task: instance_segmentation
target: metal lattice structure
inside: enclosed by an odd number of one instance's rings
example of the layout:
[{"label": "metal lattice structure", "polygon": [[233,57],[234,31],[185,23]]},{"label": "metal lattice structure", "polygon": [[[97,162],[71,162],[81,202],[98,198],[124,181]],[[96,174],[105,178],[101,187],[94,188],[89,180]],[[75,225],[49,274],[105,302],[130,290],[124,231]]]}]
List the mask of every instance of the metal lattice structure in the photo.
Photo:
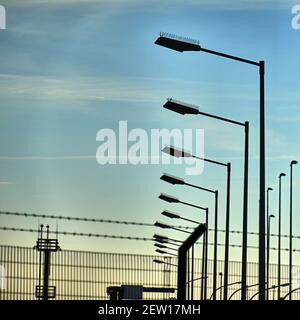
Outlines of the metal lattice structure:
[{"label": "metal lattice structure", "polygon": [[[176,288],[177,282],[177,268],[171,264],[177,265],[177,258],[164,257],[167,264],[159,264],[153,263],[153,259],[162,259],[162,257],[143,255],[95,252],[63,250],[54,253],[51,257],[51,271],[50,276],[51,282],[56,288],[56,300],[87,300],[108,299],[107,287],[111,286],[132,285],[141,285],[148,287]],[[3,277],[6,283],[0,290],[0,300],[35,300],[36,288],[38,281],[39,253],[34,248],[10,246],[0,246],[0,265],[4,271]],[[248,263],[248,284],[253,286],[248,289],[248,299],[259,290],[255,285],[258,281],[258,263]],[[241,263],[231,261],[229,265],[229,283],[240,282]],[[143,299],[171,299],[177,296],[175,291],[175,296],[171,293],[144,293]],[[213,260],[208,260],[208,299],[212,292],[212,278]],[[270,286],[275,285],[277,280],[277,265],[270,265]],[[194,286],[194,299],[200,298],[201,281],[196,280]],[[195,279],[201,276],[201,259],[195,259]],[[282,283],[288,283],[288,265],[282,265]],[[228,287],[229,297],[241,287],[239,283]],[[277,298],[277,290],[270,290],[270,299]],[[293,293],[293,299],[300,299],[300,290]],[[223,271],[223,261],[218,261],[218,271]],[[282,297],[288,292],[288,287],[282,287]],[[234,294],[232,299],[240,299],[240,291]],[[217,291],[217,299],[221,299],[222,289]],[[218,286],[221,281],[218,277]]]}]

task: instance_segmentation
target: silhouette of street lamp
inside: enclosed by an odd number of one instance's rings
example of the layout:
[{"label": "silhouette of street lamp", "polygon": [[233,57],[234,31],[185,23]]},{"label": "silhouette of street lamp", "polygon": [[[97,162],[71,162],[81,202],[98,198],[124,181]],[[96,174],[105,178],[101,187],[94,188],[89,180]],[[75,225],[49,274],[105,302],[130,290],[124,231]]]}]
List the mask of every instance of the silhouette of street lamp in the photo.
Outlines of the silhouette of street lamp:
[{"label": "silhouette of street lamp", "polygon": [[[258,67],[260,79],[260,111],[259,109],[260,117],[260,157],[259,161],[260,173],[260,188],[259,192],[260,196],[259,201],[259,300],[265,300],[265,216],[265,143],[265,67],[265,61],[254,61],[212,50],[201,47],[199,41],[194,40],[166,33],[160,33],[160,35],[155,42],[155,44],[180,52],[191,51],[199,51],[218,56],[224,58],[240,62]],[[224,298],[227,299],[227,289],[225,286],[224,291]],[[246,283],[243,280],[243,285]]]},{"label": "silhouette of street lamp", "polygon": [[164,210],[161,214],[169,218],[174,219],[178,219],[193,223],[198,224],[199,224],[199,222],[183,217],[178,214],[168,211],[169,210]]},{"label": "silhouette of street lamp", "polygon": [[[293,166],[297,164],[298,163],[296,160],[292,160],[290,164],[290,228],[289,247],[289,290],[291,293],[292,289],[292,241],[293,231],[292,227],[293,219]],[[290,294],[289,297],[290,300],[292,300],[292,294]]]},{"label": "silhouette of street lamp", "polygon": [[173,266],[177,268],[177,265],[164,261],[157,259],[153,259],[153,262],[157,264],[161,264]]},{"label": "silhouette of street lamp", "polygon": [[174,246],[179,247],[180,245],[176,243],[173,243],[169,241],[159,238],[154,238],[153,240],[157,243],[162,244],[166,244]]},{"label": "silhouette of street lamp", "polygon": [[172,256],[177,257],[177,254],[175,254],[168,252],[164,250],[156,249],[155,251],[160,254],[164,255],[168,255]]},{"label": "silhouette of street lamp", "polygon": [[182,242],[182,241],[172,238],[167,237],[167,236],[156,234],[154,234],[153,237],[155,241],[162,243],[166,243],[175,245],[180,246]]},{"label": "silhouette of street lamp", "polygon": [[[165,153],[178,158],[183,157],[188,157],[193,158],[217,165],[227,168],[227,186],[226,205],[225,240],[225,246],[224,269],[224,299],[227,299],[228,276],[229,256],[229,241],[230,219],[230,193],[231,171],[231,163],[224,163],[213,160],[206,158],[199,157],[191,154],[191,153],[184,150],[179,149],[172,146],[166,146],[161,150]],[[215,218],[215,230],[218,230],[218,222]]]},{"label": "silhouette of street lamp", "polygon": [[279,200],[278,219],[278,279],[277,288],[278,300],[280,300],[281,284],[281,186],[282,182],[281,181],[282,177],[284,177],[287,175],[284,173],[280,173],[279,178]]},{"label": "silhouette of street lamp", "polygon": [[188,234],[190,234],[190,232],[184,230],[173,226],[167,225],[167,224],[156,221],[154,224],[154,226],[165,229],[170,229],[174,230]]},{"label": "silhouette of street lamp", "polygon": [[[268,291],[269,285],[269,268],[268,270],[269,263],[268,250],[269,245],[268,240],[268,236],[267,239],[267,260],[266,264],[267,264],[266,280],[267,284],[267,288],[266,299],[269,300],[269,289]],[[267,217],[266,215],[267,222],[268,224],[269,215],[269,203],[270,197],[269,193],[274,189],[270,187],[267,188],[266,206],[266,211]],[[267,234],[268,232],[268,225],[267,226]]]},{"label": "silhouette of street lamp", "polygon": [[[168,99],[168,100],[163,107],[177,113],[184,115],[188,114],[191,115],[199,115],[204,116],[232,124],[244,127],[245,134],[244,147],[244,179],[243,202],[243,216],[242,249],[242,300],[246,300],[247,276],[247,244],[248,222],[248,192],[249,154],[249,122],[241,122],[207,113],[199,111],[198,107],[182,102],[172,99]],[[214,287],[213,292],[215,292],[216,286],[216,274],[215,276]]]},{"label": "silhouette of street lamp", "polygon": [[270,233],[271,225],[270,223],[272,218],[275,218],[275,215],[271,214],[267,216],[267,299],[269,299],[269,270],[270,264],[269,260],[270,256]]},{"label": "silhouette of street lamp", "polygon": [[154,243],[154,246],[160,249],[165,249],[175,251],[177,251],[177,249],[169,247],[168,246],[156,243]]},{"label": "silhouette of street lamp", "polygon": [[198,189],[207,192],[211,193],[215,195],[215,216],[214,245],[214,249],[213,270],[213,283],[214,301],[215,299],[215,293],[217,285],[217,251],[218,247],[217,243],[217,239],[218,229],[217,231],[218,223],[218,190],[213,190],[199,186],[191,184],[186,182],[181,178],[176,177],[165,173],[159,178],[162,180],[171,184],[176,185],[184,185]]}]

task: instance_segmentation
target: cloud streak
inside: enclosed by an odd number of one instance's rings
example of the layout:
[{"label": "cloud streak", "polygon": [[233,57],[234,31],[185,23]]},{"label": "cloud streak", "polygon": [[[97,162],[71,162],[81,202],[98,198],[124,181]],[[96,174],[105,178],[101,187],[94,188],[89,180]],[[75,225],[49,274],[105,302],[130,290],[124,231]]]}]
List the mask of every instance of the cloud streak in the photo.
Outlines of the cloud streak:
[{"label": "cloud streak", "polygon": [[[226,0],[228,1],[220,0],[167,0],[163,2],[165,6],[170,5],[175,6],[193,6],[211,8],[216,8],[226,10],[245,10],[273,8],[271,9],[290,7],[296,3],[291,0],[254,0],[250,1],[244,0]],[[28,0],[24,1],[18,0],[8,0],[3,3],[15,6],[24,6],[43,5],[54,6],[77,5],[101,5],[106,4],[124,6],[128,7],[139,6],[141,7],[146,6],[156,7],[158,10],[162,4],[160,0],[142,0],[144,1],[136,0]]]},{"label": "cloud streak", "polygon": [[[62,156],[0,156],[0,161],[12,161],[41,160],[88,160],[96,160],[96,156],[94,155],[64,155]],[[1,185],[1,181],[0,183]]]}]

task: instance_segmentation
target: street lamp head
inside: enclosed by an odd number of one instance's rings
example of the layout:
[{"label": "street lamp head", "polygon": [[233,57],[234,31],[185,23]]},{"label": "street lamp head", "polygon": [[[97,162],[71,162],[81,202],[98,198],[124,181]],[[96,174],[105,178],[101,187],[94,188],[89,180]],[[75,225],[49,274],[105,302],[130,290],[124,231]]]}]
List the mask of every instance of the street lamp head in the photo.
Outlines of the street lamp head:
[{"label": "street lamp head", "polygon": [[199,111],[197,107],[191,105],[169,98],[163,107],[170,110],[180,114],[182,115],[189,114],[199,114]]},{"label": "street lamp head", "polygon": [[168,242],[169,241],[159,238],[154,238],[153,240],[158,243],[161,244],[167,244]]},{"label": "street lamp head", "polygon": [[175,197],[162,193],[161,193],[159,197],[158,198],[167,202],[172,203],[178,203],[179,201],[179,199]]},{"label": "street lamp head", "polygon": [[163,250],[157,249],[155,251],[161,254],[169,254],[169,253]]},{"label": "street lamp head", "polygon": [[161,214],[169,218],[174,219],[180,219],[180,216],[179,215],[166,210],[161,213]]},{"label": "street lamp head", "polygon": [[286,176],[286,174],[284,173],[280,173],[279,178]]},{"label": "street lamp head", "polygon": [[169,183],[174,185],[176,184],[183,185],[185,183],[183,179],[167,174],[163,174],[160,178],[162,180]]},{"label": "street lamp head", "polygon": [[159,264],[163,264],[166,262],[156,259],[154,259],[153,262]]},{"label": "street lamp head", "polygon": [[268,216],[271,218],[275,218],[275,215],[271,214]]},{"label": "street lamp head", "polygon": [[268,186],[267,191],[273,191],[273,188],[269,187]]},{"label": "street lamp head", "polygon": [[298,162],[299,161],[293,160],[291,162],[291,166],[294,165],[296,165]]},{"label": "street lamp head", "polygon": [[172,227],[166,224],[158,222],[157,220],[154,225],[154,226],[165,229],[171,229]]},{"label": "street lamp head", "polygon": [[162,235],[156,234],[155,235],[154,233],[153,238],[158,239],[156,238],[163,239],[166,241],[168,240],[168,237]]},{"label": "street lamp head", "polygon": [[167,154],[168,154],[177,158],[186,157],[192,157],[192,154],[190,152],[180,149],[176,148],[172,146],[165,146],[161,151]]},{"label": "street lamp head", "polygon": [[174,35],[172,34],[161,32],[159,37],[158,38],[155,42],[155,44],[174,50],[179,52],[190,51],[199,51],[201,50],[201,46],[199,45],[199,41],[188,38],[183,37]]},{"label": "street lamp head", "polygon": [[155,243],[154,246],[159,248],[162,249],[166,249],[167,247],[161,244]]}]

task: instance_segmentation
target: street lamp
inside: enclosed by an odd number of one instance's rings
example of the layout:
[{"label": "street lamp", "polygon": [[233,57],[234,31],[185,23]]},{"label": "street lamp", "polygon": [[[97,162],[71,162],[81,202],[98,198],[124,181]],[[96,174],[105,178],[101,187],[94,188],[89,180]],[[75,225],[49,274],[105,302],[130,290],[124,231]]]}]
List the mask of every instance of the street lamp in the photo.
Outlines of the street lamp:
[{"label": "street lamp", "polygon": [[280,173],[279,178],[279,201],[278,220],[278,279],[277,288],[278,300],[280,300],[281,284],[281,181],[282,177],[286,176],[286,174],[284,173]]},{"label": "street lamp", "polygon": [[157,243],[162,244],[166,244],[174,246],[179,247],[180,245],[176,243],[173,243],[169,241],[159,238],[154,238],[153,240]]},{"label": "street lamp", "polygon": [[266,207],[267,211],[267,215],[266,215],[268,218],[269,214],[269,198],[270,196],[269,195],[270,191],[273,191],[273,188],[269,187],[267,189],[267,209]]},{"label": "street lamp", "polygon": [[167,224],[156,221],[154,224],[154,226],[165,229],[170,229],[178,231],[189,234],[191,234],[191,233],[182,229],[177,228],[173,226],[167,225]]},{"label": "street lamp", "polygon": [[163,264],[172,266],[177,267],[177,265],[170,263],[168,263],[168,262],[157,259],[153,259],[153,262],[157,264]]},{"label": "street lamp", "polygon": [[214,233],[214,250],[213,271],[213,290],[214,294],[213,296],[214,300],[216,299],[215,290],[216,292],[217,282],[217,255],[218,243],[217,239],[218,231],[218,190],[213,190],[199,186],[191,184],[186,182],[181,178],[175,177],[175,176],[164,173],[160,178],[162,180],[171,184],[176,185],[185,185],[204,191],[211,193],[215,195],[215,219],[214,224],[215,222]]},{"label": "street lamp", "polygon": [[167,236],[156,234],[154,234],[153,237],[155,240],[156,241],[163,241],[165,243],[171,243],[175,245],[180,245],[178,244],[183,242],[182,241],[172,238],[167,237]]},{"label": "street lamp", "polygon": [[[221,289],[223,285],[222,279],[223,275],[221,271],[219,274],[220,278],[220,287]],[[222,299],[222,292],[220,288],[220,299],[221,301]]]},{"label": "street lamp", "polygon": [[[296,160],[292,160],[290,164],[290,228],[289,247],[289,290],[291,293],[292,289],[292,235],[293,211],[293,196],[292,192],[293,182],[293,166],[297,164],[298,163]],[[290,300],[292,300],[292,294],[290,294],[289,297]]]},{"label": "street lamp", "polygon": [[158,253],[162,254],[163,255],[168,255],[176,257],[178,256],[175,254],[170,253],[166,251],[158,249],[154,250]]},{"label": "street lamp", "polygon": [[[243,220],[242,243],[242,300],[246,300],[247,276],[247,250],[248,218],[248,192],[249,160],[249,122],[241,122],[230,119],[199,111],[198,107],[182,102],[172,99],[168,99],[168,100],[163,107],[177,113],[184,115],[188,114],[205,116],[211,118],[232,124],[244,127],[245,138],[244,139],[244,174],[243,207]],[[213,291],[215,292],[216,286]],[[214,284],[216,285],[216,279]]]},{"label": "street lamp", "polygon": [[[269,249],[268,236],[267,239],[267,273],[266,277],[267,287],[266,299],[269,300],[269,289],[268,291],[269,285],[269,260],[268,253]],[[269,193],[274,189],[270,187],[267,188],[266,206],[266,213],[267,225],[269,222],[269,203],[270,197]],[[268,224],[267,226],[267,234],[268,232]]]},{"label": "street lamp", "polygon": [[177,249],[166,246],[161,244],[155,243],[154,242],[154,246],[160,249],[165,249],[175,251],[177,251]]},{"label": "street lamp", "polygon": [[169,218],[174,219],[179,219],[189,222],[197,224],[199,224],[199,222],[183,217],[178,214],[171,212],[167,210],[164,210],[161,214]]},{"label": "street lamp", "polygon": [[[258,62],[227,54],[211,50],[201,47],[199,41],[194,40],[166,33],[160,33],[160,35],[155,42],[155,44],[180,52],[189,51],[199,51],[218,56],[224,58],[240,62],[258,67],[260,79],[260,153],[260,188],[259,192],[260,196],[259,201],[259,300],[265,300],[265,82],[264,78],[265,74],[265,61],[260,61]],[[227,292],[226,293],[226,299],[227,297]]]},{"label": "street lamp", "polygon": [[[179,158],[180,157],[190,157],[207,162],[213,164],[225,167],[227,168],[227,188],[226,205],[225,240],[225,246],[224,269],[224,300],[227,300],[228,288],[227,290],[228,284],[228,277],[229,255],[229,240],[230,218],[230,193],[231,171],[231,163],[224,163],[213,160],[207,158],[203,158],[193,155],[189,152],[176,148],[172,146],[165,146],[162,150],[163,152],[175,157]],[[215,230],[218,230],[218,221],[215,221]]]},{"label": "street lamp", "polygon": [[267,301],[269,298],[269,269],[270,265],[269,261],[270,253],[270,226],[271,228],[270,222],[272,218],[275,218],[275,215],[271,214],[267,216]]}]

